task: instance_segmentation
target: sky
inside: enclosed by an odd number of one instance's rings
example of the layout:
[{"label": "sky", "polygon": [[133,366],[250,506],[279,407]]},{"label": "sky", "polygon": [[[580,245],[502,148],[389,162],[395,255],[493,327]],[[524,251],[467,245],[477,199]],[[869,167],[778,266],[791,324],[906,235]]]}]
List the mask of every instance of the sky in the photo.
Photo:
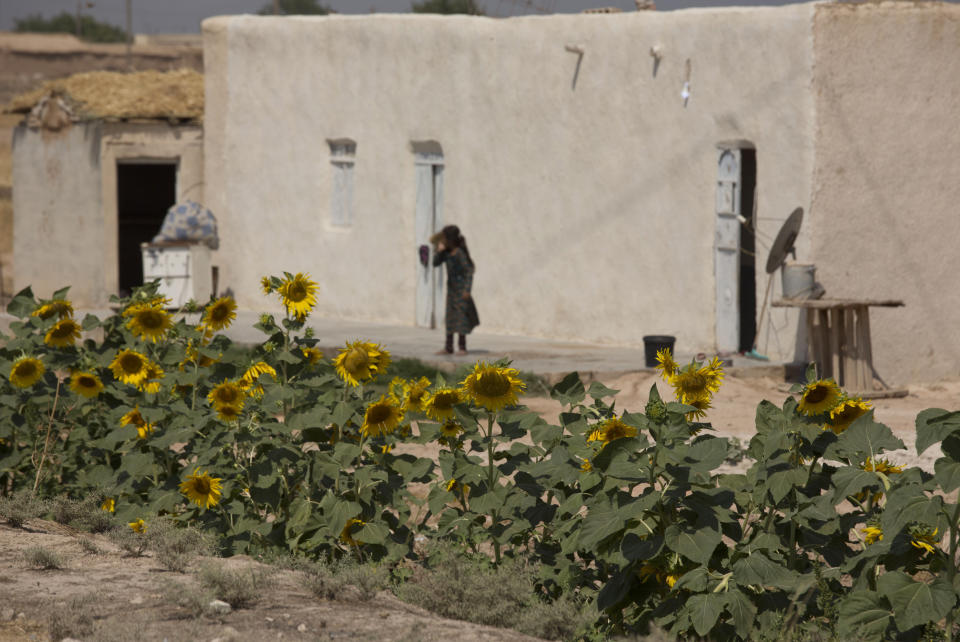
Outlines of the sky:
[{"label": "sky", "polygon": [[[135,33],[167,33],[200,32],[200,22],[208,16],[244,13],[254,13],[271,0],[132,0],[133,28]],[[635,11],[635,0],[477,0],[488,16],[503,17],[544,13],[570,13],[598,7],[618,7],[626,11]],[[16,19],[38,14],[48,18],[64,11],[76,12],[78,0],[0,0],[0,30],[12,30]],[[342,14],[366,14],[372,12],[409,12],[411,0],[321,0],[321,3]],[[82,0],[85,12],[97,19],[123,27],[126,23],[126,0]],[[788,4],[788,0],[656,0],[658,10],[673,10],[691,7],[734,5],[775,5]]]}]

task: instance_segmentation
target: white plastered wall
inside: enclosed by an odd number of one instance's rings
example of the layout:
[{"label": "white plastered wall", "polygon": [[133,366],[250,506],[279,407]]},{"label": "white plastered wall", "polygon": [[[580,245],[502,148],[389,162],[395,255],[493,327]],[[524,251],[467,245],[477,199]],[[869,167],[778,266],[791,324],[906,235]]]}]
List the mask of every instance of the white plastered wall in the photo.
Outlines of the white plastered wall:
[{"label": "white plastered wall", "polygon": [[49,297],[55,290],[70,285],[69,296],[76,307],[103,308],[109,304],[109,297],[117,292],[117,190],[116,167],[118,160],[172,161],[177,163],[177,200],[191,199],[203,202],[203,168],[202,129],[196,126],[172,126],[165,123],[144,123],[130,124],[93,121],[77,123],[59,132],[31,129],[21,124],[14,137],[14,261],[16,290],[30,285],[39,298]]},{"label": "white plastered wall", "polygon": [[[771,238],[794,206],[808,207],[812,167],[811,26],[813,4],[788,7],[534,17],[507,19],[398,15],[265,18],[246,16],[205,20],[207,199],[222,223],[221,277],[244,308],[265,308],[258,281],[264,273],[308,271],[320,285],[317,314],[407,324],[414,321],[414,160],[410,141],[439,141],[444,153],[444,220],[460,225],[478,267],[473,287],[484,331],[638,345],[645,334],[674,334],[681,352],[710,351],[714,344],[715,293],[713,258],[717,144],[742,139],[757,148],[759,229]],[[331,169],[327,139],[356,140],[354,225],[340,230],[329,224]],[[796,314],[778,309],[759,348],[790,359],[795,351]],[[691,98],[685,107],[680,95],[688,58],[691,66]],[[765,251],[760,247],[757,307],[763,299]],[[650,47],[658,45],[663,56],[655,74]],[[579,67],[567,44],[584,48]]]},{"label": "white plastered wall", "polygon": [[960,236],[960,46],[960,5],[937,2],[827,3],[817,6],[815,25],[816,166],[812,213],[808,221],[813,239],[813,258],[828,296],[904,300],[904,308],[874,308],[871,312],[874,363],[878,374],[890,385],[927,381],[960,374],[960,334],[955,329],[960,310],[960,288],[956,286],[960,265],[957,241]]}]

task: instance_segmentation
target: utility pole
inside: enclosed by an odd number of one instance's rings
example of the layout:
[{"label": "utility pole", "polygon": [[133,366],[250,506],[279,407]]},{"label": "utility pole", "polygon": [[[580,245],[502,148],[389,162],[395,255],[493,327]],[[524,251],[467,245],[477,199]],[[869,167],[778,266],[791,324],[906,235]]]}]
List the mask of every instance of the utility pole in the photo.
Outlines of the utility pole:
[{"label": "utility pole", "polygon": [[280,13],[280,0],[273,0],[273,14],[275,15],[279,15]]},{"label": "utility pole", "polygon": [[126,25],[127,39],[126,54],[128,71],[133,71],[132,54],[132,44],[133,40],[132,25],[132,0],[126,0]]}]

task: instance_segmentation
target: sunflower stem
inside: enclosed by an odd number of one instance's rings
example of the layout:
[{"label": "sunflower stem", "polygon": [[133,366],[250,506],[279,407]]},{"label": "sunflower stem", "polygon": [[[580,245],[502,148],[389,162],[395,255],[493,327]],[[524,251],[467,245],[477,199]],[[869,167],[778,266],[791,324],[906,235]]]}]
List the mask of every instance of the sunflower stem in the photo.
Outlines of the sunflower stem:
[{"label": "sunflower stem", "polygon": [[[494,488],[495,479],[494,456],[493,437],[494,415],[493,411],[487,411],[487,430],[486,437],[488,449],[488,492],[492,493]],[[495,531],[499,520],[498,510],[491,508],[491,532],[495,556],[495,563],[499,565],[501,558],[501,549],[499,539]]]},{"label": "sunflower stem", "polygon": [[59,393],[62,380],[58,375],[54,399],[50,414],[48,421],[46,434],[44,442],[44,446],[38,466],[32,492],[36,494],[46,456],[48,451],[53,421],[59,397]]}]

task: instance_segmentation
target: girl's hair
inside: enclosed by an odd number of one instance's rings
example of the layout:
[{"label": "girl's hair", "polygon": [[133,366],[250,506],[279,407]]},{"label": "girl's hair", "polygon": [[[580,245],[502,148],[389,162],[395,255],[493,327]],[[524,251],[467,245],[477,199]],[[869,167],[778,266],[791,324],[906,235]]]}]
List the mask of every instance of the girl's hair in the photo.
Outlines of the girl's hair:
[{"label": "girl's hair", "polygon": [[467,259],[468,263],[472,266],[474,265],[467,246],[465,239],[456,225],[446,225],[441,231],[448,247],[452,249],[458,247],[462,249]]}]

